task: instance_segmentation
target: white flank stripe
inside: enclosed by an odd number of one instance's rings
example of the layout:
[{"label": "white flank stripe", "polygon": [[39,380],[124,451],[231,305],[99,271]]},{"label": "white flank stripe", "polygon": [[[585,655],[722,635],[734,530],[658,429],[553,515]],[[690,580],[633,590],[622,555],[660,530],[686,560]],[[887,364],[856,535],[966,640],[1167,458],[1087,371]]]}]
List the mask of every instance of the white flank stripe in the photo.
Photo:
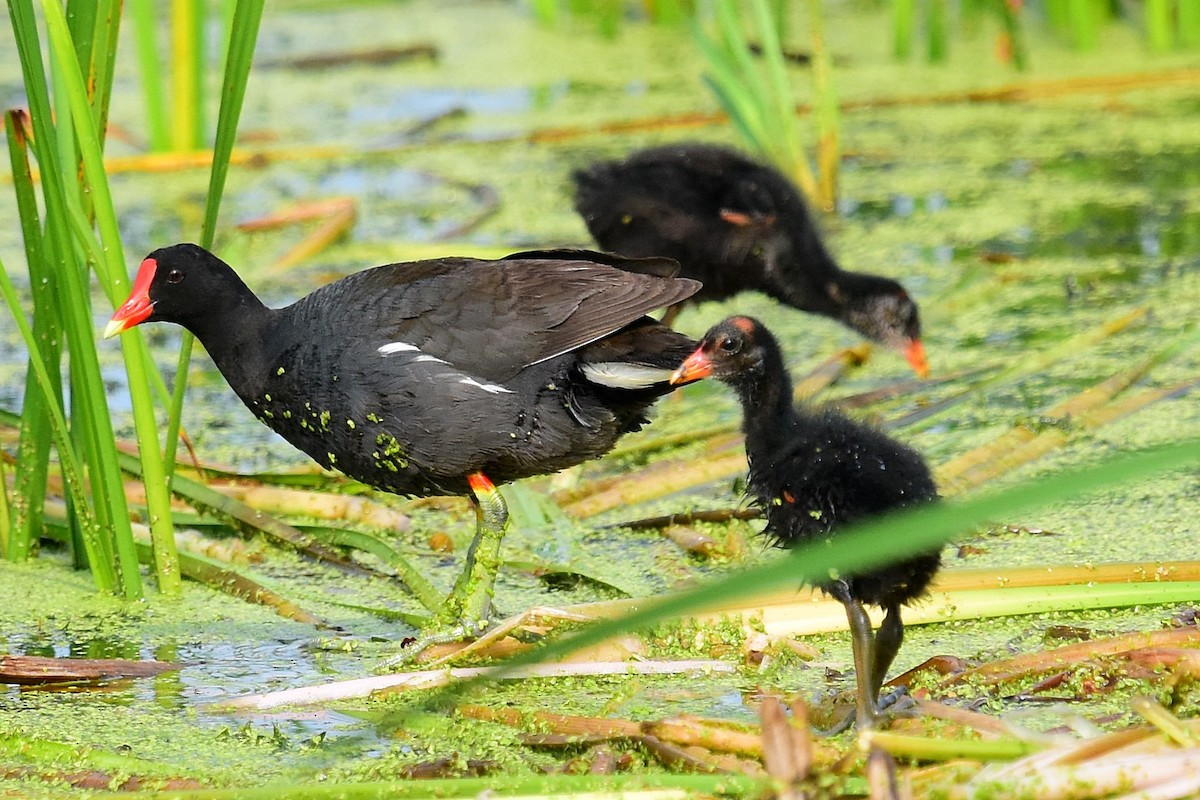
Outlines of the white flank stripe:
[{"label": "white flank stripe", "polygon": [[598,362],[583,365],[582,370],[585,377],[594,383],[613,388],[628,389],[632,390],[645,388],[668,381],[672,370],[619,362]]},{"label": "white flank stripe", "polygon": [[397,341],[380,346],[376,351],[384,356],[402,352],[420,351],[418,347],[414,345],[400,341]]},{"label": "white flank stripe", "polygon": [[436,357],[427,354],[423,354],[412,359],[415,362],[431,362],[444,364],[448,364],[448,362]]},{"label": "white flank stripe", "polygon": [[460,379],[461,384],[478,387],[490,393],[496,394],[503,393],[512,393],[512,391],[507,389],[502,386],[494,384],[483,384],[469,377]]}]

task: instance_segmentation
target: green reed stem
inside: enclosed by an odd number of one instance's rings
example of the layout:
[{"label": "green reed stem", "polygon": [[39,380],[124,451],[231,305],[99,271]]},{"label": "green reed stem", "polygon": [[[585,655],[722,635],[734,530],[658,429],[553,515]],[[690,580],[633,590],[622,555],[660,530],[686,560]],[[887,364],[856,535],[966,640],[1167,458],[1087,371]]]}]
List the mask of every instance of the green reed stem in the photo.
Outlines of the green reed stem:
[{"label": "green reed stem", "polygon": [[26,320],[16,293],[2,262],[0,262],[0,290],[29,352],[33,376],[43,395],[67,490],[72,501],[93,576],[99,590],[110,594],[116,589],[117,573],[113,562],[106,552],[104,537],[85,495],[82,469],[70,441],[70,433],[60,405],[54,399],[55,388],[40,352],[32,328]]},{"label": "green reed stem", "polygon": [[196,0],[170,0],[170,33],[169,62],[171,66],[171,117],[172,145],[175,150],[186,151],[199,149],[202,142],[198,109],[200,100],[199,49],[200,33],[197,29]]},{"label": "green reed stem", "polygon": [[796,122],[795,101],[783,55],[778,25],[767,0],[752,0],[752,10],[760,41],[763,60],[766,64],[763,94],[768,104],[767,119],[771,122],[772,144],[779,151],[774,161],[792,166],[802,164],[807,168]]},{"label": "green reed stem", "polygon": [[911,54],[916,11],[915,6],[915,0],[893,0],[892,9],[893,50],[895,57],[899,60],[907,60]]},{"label": "green reed stem", "polygon": [[[81,410],[90,432],[93,468],[89,472],[98,506],[109,512],[99,519],[111,527],[126,597],[141,596],[140,576],[105,392],[97,360],[91,320],[90,293],[78,269],[67,271],[68,295],[77,301],[67,303],[72,322],[67,328],[72,354],[72,373],[79,366],[79,383],[73,385],[72,397],[84,401]],[[120,236],[103,162],[103,156],[83,77],[76,62],[67,21],[61,7],[53,0],[42,1],[52,62],[69,106],[69,119],[83,163],[86,193],[90,197],[100,236],[102,258],[95,263],[100,283],[111,298],[127,294],[128,288]],[[179,592],[179,574],[170,519],[169,498],[156,446],[147,468],[146,492],[159,558],[156,568],[160,589],[170,595]],[[130,392],[139,441],[157,442],[152,400],[143,377],[141,392]],[[144,350],[136,346],[122,349],[130,376],[145,376]],[[75,195],[63,195],[70,209]]]},{"label": "green reed stem", "polygon": [[1009,42],[1010,56],[1014,67],[1019,70],[1026,70],[1029,65],[1028,56],[1024,33],[1021,24],[1020,9],[1013,6],[1006,2],[999,2],[998,6],[1003,25]]},{"label": "green reed stem", "polygon": [[[43,255],[42,232],[33,179],[28,154],[27,115],[21,111],[10,111],[7,116],[7,133],[13,184],[22,231],[34,310],[33,335],[47,364],[61,364],[60,330],[55,276]],[[14,483],[14,502],[10,505],[5,521],[11,523],[6,557],[13,561],[24,561],[30,556],[33,543],[42,527],[42,511],[47,487],[51,435],[49,412],[41,390],[35,382],[27,381],[24,388]],[[52,404],[60,408],[63,402],[60,371],[56,368],[49,372],[52,389]],[[30,362],[25,373],[31,374],[34,368]]]},{"label": "green reed stem", "polygon": [[9,500],[5,466],[4,459],[0,457],[0,558],[6,558],[9,551],[12,527],[11,521],[11,504]]},{"label": "green reed stem", "polygon": [[945,0],[927,0],[928,4],[927,29],[928,39],[927,58],[932,63],[940,63],[945,61],[948,53],[948,28],[946,4]]},{"label": "green reed stem", "polygon": [[[73,277],[79,269],[68,252],[70,236],[66,213],[64,170],[59,165],[74,162],[74,150],[68,131],[60,130],[54,125],[36,18],[30,0],[10,0],[8,6],[30,110],[30,120],[35,135],[32,140],[40,167],[45,211],[45,233],[41,243],[43,259],[31,269],[31,275],[41,269],[45,275],[62,276],[62,281],[53,281],[54,303],[41,310],[52,308],[59,319],[66,320],[67,312],[58,313],[60,308],[70,308],[66,287],[58,285]],[[97,577],[98,584],[107,587],[114,585],[112,567],[107,558],[101,558],[96,568],[103,573]],[[31,365],[31,369],[39,368],[56,379],[60,366],[56,348],[54,362]],[[41,471],[42,482],[31,490],[33,494],[20,497],[23,503],[29,504],[28,498],[40,494],[44,496],[46,471]],[[40,517],[41,509],[25,508],[23,518],[27,521]],[[19,530],[18,535],[33,538],[40,534],[40,525],[27,531]],[[55,92],[61,104],[65,104],[65,92]],[[73,345],[71,327],[67,325],[68,343]],[[41,466],[22,465],[22,469],[30,468],[41,470]],[[61,399],[53,411],[61,414]],[[69,439],[62,439],[60,446],[69,446]],[[44,358],[51,353],[40,353]]]},{"label": "green reed stem", "polygon": [[862,748],[877,747],[896,757],[916,759],[923,761],[946,761],[960,759],[989,762],[1017,759],[1034,753],[1044,748],[1041,744],[1014,738],[1004,738],[985,740],[957,739],[940,739],[894,733],[886,731],[869,730],[861,733],[859,741]]},{"label": "green reed stem", "polygon": [[[230,28],[231,34],[227,51],[211,172],[200,244],[207,249],[212,249],[220,207],[245,96],[265,0],[237,0]],[[164,457],[169,471],[173,471],[176,458],[183,405],[194,342],[192,334],[184,330],[176,367],[176,378],[168,414],[168,427]]]},{"label": "green reed stem", "polygon": [[[1157,52],[1164,52],[1170,49],[1172,44],[1173,12],[1172,6],[1176,4],[1170,0],[1145,0],[1143,12],[1147,39],[1151,50]],[[1183,0],[1178,5],[1196,5],[1195,0]]]},{"label": "green reed stem", "polygon": [[1192,2],[1188,0],[1180,0],[1177,9],[1178,39],[1181,46],[1188,47],[1194,47],[1200,43],[1200,3]]},{"label": "green reed stem", "polygon": [[836,203],[837,183],[840,160],[840,113],[837,95],[832,80],[832,60],[825,42],[821,0],[809,0],[810,11],[809,15],[813,55],[813,118],[817,134],[817,194],[814,200],[824,211],[833,212]]},{"label": "green reed stem", "polygon": [[156,44],[156,33],[158,14],[158,4],[153,0],[128,0],[134,32],[134,42],[142,80],[142,91],[146,112],[150,147],[154,151],[162,152],[170,149],[172,140],[167,120],[163,71]]},{"label": "green reed stem", "polygon": [[[102,149],[105,139],[121,14],[120,3],[115,0],[71,0],[68,5],[68,21],[72,40],[75,44],[79,64],[85,75],[93,121]],[[88,7],[92,17],[89,25],[76,24],[71,15],[77,7]],[[85,51],[88,58],[82,57]]]},{"label": "green reed stem", "polygon": [[[65,195],[68,212],[75,222],[76,238],[92,255],[100,282],[114,305],[129,292],[119,231],[104,169],[101,141],[78,64],[70,61],[71,42],[68,25],[60,9],[52,3],[44,3],[55,73],[68,107],[67,118],[73,127],[100,236],[100,244],[95,241],[70,194]],[[71,363],[83,362],[83,385],[90,387],[81,394],[89,400],[82,419],[92,430],[93,448],[103,467],[93,471],[92,481],[101,480],[97,496],[106,500],[127,596],[140,596],[136,551],[128,522],[128,514],[107,406],[95,358],[74,358]],[[181,589],[170,514],[170,498],[157,446],[142,449],[148,506],[156,553],[156,574],[161,592],[176,595]],[[137,339],[135,346],[123,348],[127,372],[131,375],[131,393],[136,431],[141,442],[157,442],[153,405],[145,376],[148,359],[144,345]],[[85,352],[96,352],[89,320],[80,337],[89,347]],[[117,42],[114,32],[96,38],[114,48]],[[93,50],[93,59],[101,63],[110,62],[113,56]]]},{"label": "green reed stem", "polygon": [[1097,43],[1100,15],[1095,0],[1067,0],[1067,18],[1075,47],[1084,51],[1093,50]]}]

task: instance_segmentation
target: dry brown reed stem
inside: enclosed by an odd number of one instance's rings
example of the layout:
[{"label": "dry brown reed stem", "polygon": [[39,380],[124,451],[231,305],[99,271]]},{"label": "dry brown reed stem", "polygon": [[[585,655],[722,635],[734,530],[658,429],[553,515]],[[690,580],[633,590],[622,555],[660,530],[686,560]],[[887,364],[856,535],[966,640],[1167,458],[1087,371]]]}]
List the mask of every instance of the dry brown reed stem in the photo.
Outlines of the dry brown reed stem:
[{"label": "dry brown reed stem", "polygon": [[[1071,432],[1059,428],[1036,431],[1024,425],[1020,425],[993,442],[969,452],[938,467],[935,472],[942,493],[949,496],[973,489],[1032,461],[1069,442],[1074,437]],[[1112,395],[1129,385],[1144,373],[1148,363],[1117,375],[1048,410],[1045,415],[1053,419],[1061,419],[1079,430],[1091,431],[1191,387],[1197,383],[1196,378],[1168,387],[1144,391],[1117,402],[1111,402]]]},{"label": "dry brown reed stem", "polygon": [[662,529],[662,535],[684,551],[707,557],[712,556],[720,552],[722,548],[713,538],[694,528],[683,525],[672,525]]},{"label": "dry brown reed stem", "polygon": [[1107,639],[1081,642],[1050,650],[1021,655],[988,663],[947,678],[939,684],[944,687],[959,684],[968,680],[991,685],[1077,664],[1096,657],[1111,656],[1148,648],[1177,647],[1200,643],[1200,628],[1193,627],[1145,632],[1134,632]]},{"label": "dry brown reed stem", "polygon": [[681,717],[659,721],[641,722],[641,729],[644,734],[685,746],[695,745],[719,752],[750,756],[761,759],[763,755],[763,742],[760,735],[731,728],[725,721],[710,721],[694,718]]},{"label": "dry brown reed stem", "polygon": [[794,383],[793,398],[799,402],[807,402],[840,380],[849,370],[867,363],[872,351],[872,345],[864,342],[853,347],[847,348],[831,356]]},{"label": "dry brown reed stem", "polygon": [[358,523],[366,526],[389,530],[406,530],[410,523],[407,515],[370,498],[338,493],[312,491],[238,482],[213,482],[209,486],[225,495],[265,512]]},{"label": "dry brown reed stem", "polygon": [[905,427],[925,422],[937,416],[988,389],[1014,382],[1038,373],[1115,335],[1144,318],[1148,312],[1147,307],[1138,307],[1099,326],[1075,335],[1040,352],[1025,355],[1019,363],[1007,365],[968,388],[888,422],[888,427],[896,428]]},{"label": "dry brown reed stem", "polygon": [[180,669],[183,665],[179,663],[148,660],[58,658],[17,655],[0,655],[0,684],[4,683],[30,686],[57,683],[90,683],[125,678],[150,677],[161,673]]},{"label": "dry brown reed stem", "polygon": [[809,776],[812,765],[812,745],[810,731],[807,724],[807,707],[800,700],[793,706],[797,710],[795,726],[789,722],[782,703],[775,697],[768,696],[763,699],[760,710],[762,729],[762,757],[767,773],[776,783],[776,797],[780,800],[807,800],[808,795],[800,785]]},{"label": "dry brown reed stem", "polygon": [[[529,742],[562,744],[574,739],[585,742],[619,739],[639,742],[667,765],[680,768],[738,772],[754,775],[763,774],[757,763],[741,760],[738,756],[764,757],[763,740],[759,735],[731,729],[726,722],[700,720],[691,718],[640,722],[628,720],[556,714],[544,711],[524,712],[514,709],[469,704],[458,707],[458,713],[471,719],[500,723],[534,732]],[[825,765],[833,763],[841,755],[830,747],[819,747],[816,760]]]},{"label": "dry brown reed stem", "polygon": [[663,497],[678,491],[743,474],[747,468],[745,454],[739,451],[710,459],[673,459],[633,473],[617,482],[609,488],[563,506],[562,510],[573,517],[585,519],[612,509]]},{"label": "dry brown reed stem", "polygon": [[458,714],[470,719],[500,723],[532,732],[549,733],[577,736],[596,736],[610,738],[632,738],[642,734],[640,723],[629,720],[600,718],[558,714],[544,711],[524,712],[513,708],[497,708],[474,704],[464,704],[457,707]]},{"label": "dry brown reed stem", "polygon": [[980,733],[985,738],[1011,734],[1009,726],[998,718],[963,708],[928,700],[918,700],[916,706],[917,711],[923,716],[950,722]]},{"label": "dry brown reed stem", "polygon": [[870,800],[900,800],[911,797],[910,793],[903,792],[897,780],[897,774],[895,761],[887,752],[880,748],[874,747],[869,752],[865,768]]},{"label": "dry brown reed stem", "polygon": [[353,226],[356,216],[357,203],[353,197],[339,197],[295,204],[287,209],[240,224],[238,229],[246,232],[267,230],[314,220],[319,220],[319,225],[311,231],[268,268],[263,271],[266,275],[277,275],[324,250],[348,232]]},{"label": "dry brown reed stem", "polygon": [[1137,792],[1122,797],[1185,797],[1189,794],[1141,794],[1152,788],[1171,784],[1193,786],[1188,780],[1200,782],[1200,748],[1172,749],[1152,754],[1140,754],[1116,758],[1111,756],[1069,766],[1040,766],[1037,762],[1024,759],[1013,762],[1000,770],[986,769],[964,786],[949,787],[945,795],[950,800],[1026,800],[1031,797],[1040,800],[1087,800],[1091,798],[1107,798],[1118,792]]},{"label": "dry brown reed stem", "polygon": [[[740,450],[744,439],[734,426],[720,426],[720,433],[703,442],[703,455],[661,460],[640,468],[609,477],[594,479],[562,491],[555,492],[552,496],[553,501],[565,509],[607,491],[626,486],[657,480],[660,476],[685,467],[695,461]],[[687,441],[705,439],[703,430],[699,435],[689,433]],[[685,443],[680,441],[673,444]]]},{"label": "dry brown reed stem", "polygon": [[740,773],[755,777],[762,775],[764,771],[757,762],[743,760],[728,754],[715,754],[699,746],[683,746],[661,740],[654,736],[642,735],[635,740],[665,766],[676,771],[710,773]]},{"label": "dry brown reed stem", "polygon": [[1200,737],[1181,720],[1152,698],[1145,696],[1136,696],[1131,701],[1131,707],[1178,746],[1183,747],[1195,747],[1200,746]]},{"label": "dry brown reed stem", "polygon": [[[934,472],[942,494],[955,494],[980,485],[995,475],[1008,471],[1013,467],[1005,465],[1011,460],[1014,466],[1028,462],[1024,458],[1018,461],[1009,456],[1014,450],[1036,438],[1039,433],[1022,424],[999,436],[991,442],[967,452],[939,465]],[[1086,411],[1108,402],[1142,376],[1156,363],[1157,359],[1148,359],[1131,368],[1120,372],[1070,398],[1039,413],[1042,418],[1060,419]]]}]

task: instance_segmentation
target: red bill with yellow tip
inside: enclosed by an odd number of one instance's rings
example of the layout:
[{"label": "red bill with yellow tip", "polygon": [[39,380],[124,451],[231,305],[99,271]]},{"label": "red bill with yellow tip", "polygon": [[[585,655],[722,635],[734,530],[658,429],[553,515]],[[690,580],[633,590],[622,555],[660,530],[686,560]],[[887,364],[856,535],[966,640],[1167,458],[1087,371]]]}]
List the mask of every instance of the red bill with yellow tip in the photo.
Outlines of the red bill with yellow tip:
[{"label": "red bill with yellow tip", "polygon": [[711,374],[713,367],[711,360],[701,347],[691,354],[672,374],[669,380],[670,385],[678,385],[695,381],[707,377]]},{"label": "red bill with yellow tip", "polygon": [[149,291],[157,269],[157,261],[148,257],[141,264],[128,299],[117,309],[104,330],[104,338],[110,338],[140,323],[150,316],[154,305],[149,296]]},{"label": "red bill with yellow tip", "polygon": [[930,374],[930,370],[922,342],[918,339],[913,339],[904,350],[904,356],[917,376],[923,379],[927,378]]}]

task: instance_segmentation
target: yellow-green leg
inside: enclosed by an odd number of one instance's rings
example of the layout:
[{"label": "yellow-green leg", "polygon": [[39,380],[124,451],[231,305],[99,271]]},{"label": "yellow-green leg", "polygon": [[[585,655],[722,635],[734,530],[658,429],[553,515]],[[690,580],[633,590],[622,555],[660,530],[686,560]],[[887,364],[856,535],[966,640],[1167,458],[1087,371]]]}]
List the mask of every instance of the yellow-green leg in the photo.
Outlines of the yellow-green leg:
[{"label": "yellow-green leg", "polygon": [[477,522],[476,534],[468,551],[464,567],[439,611],[421,632],[420,636],[406,647],[401,655],[385,662],[384,669],[396,667],[412,660],[425,649],[432,645],[475,638],[483,634],[490,625],[495,582],[500,564],[499,551],[508,521],[508,509],[500,493],[487,477],[478,472],[468,475]]},{"label": "yellow-green leg", "polygon": [[508,523],[508,509],[500,492],[483,473],[477,472],[467,476],[472,490],[477,522],[476,535],[468,551],[465,565],[449,595],[442,612],[436,618],[437,623],[461,623],[467,626],[476,625],[481,630],[486,627],[490,615],[495,583],[500,563],[500,546]]}]

